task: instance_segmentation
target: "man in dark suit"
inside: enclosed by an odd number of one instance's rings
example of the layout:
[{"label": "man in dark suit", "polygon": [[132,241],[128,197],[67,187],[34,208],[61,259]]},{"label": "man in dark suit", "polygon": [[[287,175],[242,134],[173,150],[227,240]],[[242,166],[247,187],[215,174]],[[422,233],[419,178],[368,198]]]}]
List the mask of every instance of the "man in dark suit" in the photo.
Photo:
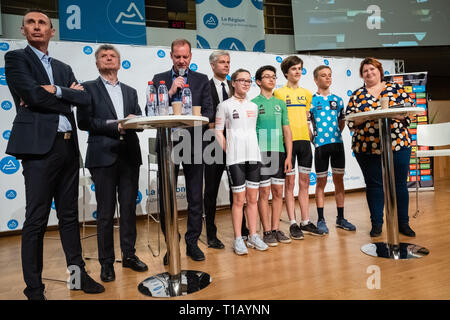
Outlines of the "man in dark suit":
[{"label": "man in dark suit", "polygon": [[95,80],[84,82],[83,86],[91,96],[91,102],[86,110],[80,110],[77,114],[80,129],[89,131],[88,146],[86,157],[86,167],[90,170],[95,186],[95,191],[97,203],[97,236],[99,261],[101,265],[101,280],[107,282],[116,280],[113,264],[115,259],[113,233],[114,215],[116,208],[116,192],[118,196],[120,212],[120,245],[122,252],[122,266],[141,272],[149,269],[135,254],[136,230],[136,200],[138,192],[139,168],[142,163],[139,141],[135,130],[126,130],[116,120],[126,118],[132,118],[141,115],[136,90],[118,81],[118,72],[120,68],[120,54],[114,46],[108,45],[101,45],[95,52],[96,63],[100,76]]},{"label": "man in dark suit", "polygon": [[54,199],[59,223],[60,236],[68,268],[73,273],[75,285],[71,284],[71,289],[80,289],[87,293],[99,293],[104,291],[104,287],[90,278],[84,268],[78,220],[79,151],[74,117],[70,105],[74,105],[84,109],[89,103],[89,95],[76,80],[70,66],[50,57],[47,50],[49,42],[55,33],[50,18],[41,10],[30,10],[24,16],[21,31],[28,41],[27,48],[8,52],[5,56],[5,69],[7,82],[15,103],[17,111],[6,152],[22,160],[26,197],[26,207],[25,220],[22,231],[22,264],[24,279],[27,286],[24,292],[28,299],[44,300],[44,285],[42,281],[43,257],[43,240],[47,225],[52,199]]},{"label": "man in dark suit", "polygon": [[[205,259],[204,254],[198,246],[198,239],[201,233],[202,227],[203,197],[203,165],[202,158],[197,156],[202,154],[203,148],[202,134],[194,134],[194,128],[188,128],[187,131],[190,135],[190,149],[189,147],[182,151],[184,160],[187,155],[188,161],[183,160],[177,163],[175,169],[175,176],[178,176],[179,163],[183,163],[183,171],[185,176],[188,207],[188,212],[187,231],[185,235],[186,247],[186,254],[196,261],[201,261]],[[169,88],[169,102],[181,101],[181,91],[185,84],[188,84],[192,94],[192,106],[201,106],[201,111],[202,115],[212,121],[214,114],[211,98],[209,82],[207,76],[189,69],[190,63],[192,57],[191,48],[191,44],[186,39],[178,39],[172,42],[171,49],[171,58],[173,62],[173,67],[169,71],[154,75],[153,83],[158,87],[161,81],[165,81],[166,86]],[[164,217],[164,213],[161,196],[160,198],[161,226],[165,233]],[[167,253],[164,259],[164,263],[168,264]],[[159,185],[162,186],[162,179],[160,175]],[[159,166],[161,166],[159,155],[158,160]],[[184,141],[180,138],[180,144]],[[200,136],[196,141],[196,136]]]},{"label": "man in dark suit", "polygon": [[[217,228],[215,224],[216,202],[221,179],[226,165],[225,162],[226,156],[224,151],[217,143],[213,134],[210,135],[212,140],[209,149],[214,160],[212,163],[205,158],[205,179],[204,202],[207,239],[208,247],[219,249],[223,249],[224,245],[217,237]],[[227,51],[219,50],[211,53],[209,60],[214,76],[209,80],[214,111],[213,121],[209,125],[209,129],[214,130],[215,126],[215,115],[218,104],[226,100],[232,96],[231,89],[232,89],[231,82],[226,78],[230,70],[230,56]],[[232,205],[232,195],[230,190],[230,202]],[[221,153],[216,155],[216,152]],[[218,146],[213,148],[216,144]]]}]

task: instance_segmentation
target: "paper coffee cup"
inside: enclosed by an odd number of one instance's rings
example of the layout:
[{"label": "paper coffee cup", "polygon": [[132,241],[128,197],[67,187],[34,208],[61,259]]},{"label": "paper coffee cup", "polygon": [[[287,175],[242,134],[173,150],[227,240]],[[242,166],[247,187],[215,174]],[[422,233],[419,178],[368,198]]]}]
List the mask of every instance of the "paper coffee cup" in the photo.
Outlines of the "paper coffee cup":
[{"label": "paper coffee cup", "polygon": [[387,97],[382,97],[380,100],[382,110],[383,109],[388,109],[389,107],[389,98]]},{"label": "paper coffee cup", "polygon": [[172,101],[173,114],[176,115],[181,115],[182,111],[182,105],[181,101],[174,101],[173,103]]},{"label": "paper coffee cup", "polygon": [[201,106],[193,106],[192,109],[192,114],[195,116],[201,116]]}]

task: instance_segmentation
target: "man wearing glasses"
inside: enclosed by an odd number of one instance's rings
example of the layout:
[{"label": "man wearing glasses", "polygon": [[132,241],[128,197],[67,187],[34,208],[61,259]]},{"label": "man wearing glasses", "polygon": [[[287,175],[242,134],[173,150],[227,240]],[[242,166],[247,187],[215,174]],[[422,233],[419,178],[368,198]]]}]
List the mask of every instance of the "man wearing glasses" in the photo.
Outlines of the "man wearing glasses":
[{"label": "man wearing glasses", "polygon": [[[277,246],[278,242],[283,243],[290,243],[292,240],[279,230],[279,226],[283,203],[283,188],[285,181],[286,172],[290,172],[292,168],[292,136],[290,130],[286,104],[281,100],[274,97],[272,92],[276,84],[276,69],[272,66],[268,65],[260,68],[256,71],[255,78],[257,84],[261,90],[261,94],[252,100],[258,107],[257,129],[258,141],[261,153],[262,163],[259,194],[258,206],[260,218],[264,228],[263,241],[270,246]],[[272,190],[272,214],[270,214],[269,202],[267,201]]]}]

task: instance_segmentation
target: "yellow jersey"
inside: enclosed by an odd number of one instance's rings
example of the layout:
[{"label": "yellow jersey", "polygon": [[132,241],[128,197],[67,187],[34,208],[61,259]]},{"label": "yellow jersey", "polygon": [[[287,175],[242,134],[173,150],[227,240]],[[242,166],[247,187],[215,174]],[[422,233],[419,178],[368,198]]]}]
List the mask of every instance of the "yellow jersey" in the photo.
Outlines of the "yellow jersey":
[{"label": "yellow jersey", "polygon": [[292,141],[301,140],[310,140],[309,131],[307,120],[307,115],[310,109],[312,97],[312,93],[307,89],[299,87],[295,89],[288,87],[286,85],[281,88],[275,90],[273,95],[277,98],[285,101],[287,107],[289,123],[292,134]]}]

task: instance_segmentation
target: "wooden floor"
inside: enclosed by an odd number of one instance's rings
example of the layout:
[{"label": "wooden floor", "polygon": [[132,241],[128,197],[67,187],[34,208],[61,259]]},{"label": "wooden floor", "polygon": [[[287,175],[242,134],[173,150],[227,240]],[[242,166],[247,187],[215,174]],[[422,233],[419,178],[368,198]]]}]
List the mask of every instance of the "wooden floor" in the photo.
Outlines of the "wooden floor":
[{"label": "wooden floor", "polygon": [[[218,234],[226,246],[224,250],[209,249],[200,242],[200,247],[205,252],[206,260],[202,262],[195,262],[185,257],[185,242],[181,241],[181,269],[199,270],[209,273],[213,282],[202,291],[174,299],[251,299],[372,299],[450,299],[450,180],[439,180],[434,191],[419,193],[421,212],[418,218],[411,218],[411,225],[417,234],[416,238],[399,237],[401,241],[420,245],[430,249],[430,256],[420,259],[398,261],[371,257],[360,252],[361,245],[374,241],[386,240],[385,228],[381,237],[374,239],[369,237],[370,225],[369,214],[364,192],[346,194],[345,216],[358,227],[356,232],[349,232],[333,227],[336,211],[333,196],[326,197],[325,214],[330,232],[328,236],[323,237],[305,236],[305,240],[293,240],[291,244],[282,244],[265,252],[249,249],[248,256],[238,256],[233,253],[230,210],[222,210],[217,213]],[[167,270],[161,262],[166,247],[163,242],[161,256],[155,258],[147,248],[147,234],[146,219],[138,222],[137,255],[149,265],[149,272],[137,273],[115,264],[116,281],[104,284],[107,292],[96,295],[87,295],[82,292],[68,290],[63,282],[45,281],[47,299],[157,299],[140,294],[137,289],[139,283],[150,276]],[[24,299],[23,291],[24,285],[21,268],[20,247],[20,236],[0,237],[0,299]],[[44,252],[44,277],[65,279],[65,261],[59,240],[46,239]],[[380,267],[380,289],[368,289],[367,282],[372,273],[367,273],[371,266]],[[97,260],[87,260],[87,270],[99,282],[100,267]],[[85,254],[96,254],[96,240],[94,236],[83,243]],[[314,199],[310,199],[310,212],[314,222],[317,216]],[[156,243],[156,224],[151,224],[151,242]],[[415,194],[410,194],[410,213],[415,211]],[[186,218],[180,222],[180,229],[183,235],[186,228]],[[281,228],[288,232],[288,224],[281,222]],[[57,232],[48,232],[47,236],[58,236]]]}]

